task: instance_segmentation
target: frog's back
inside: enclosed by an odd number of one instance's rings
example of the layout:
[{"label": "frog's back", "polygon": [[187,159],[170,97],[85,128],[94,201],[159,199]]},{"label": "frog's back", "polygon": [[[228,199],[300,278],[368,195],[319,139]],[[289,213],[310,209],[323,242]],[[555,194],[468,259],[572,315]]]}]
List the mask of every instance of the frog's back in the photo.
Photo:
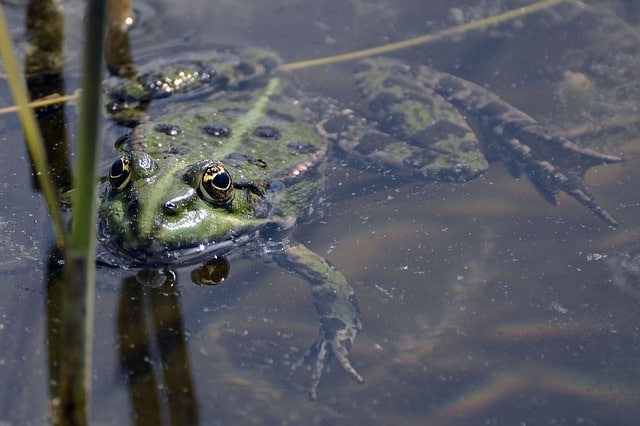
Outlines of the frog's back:
[{"label": "frog's back", "polygon": [[326,143],[302,118],[304,111],[297,101],[279,93],[268,97],[268,106],[259,107],[262,91],[222,92],[214,97],[208,105],[177,112],[142,124],[133,132],[128,143],[133,150],[143,150],[153,157],[169,154],[180,155],[192,162],[214,159],[223,162],[235,179],[245,179],[253,181],[268,180],[285,180],[296,178],[318,162],[326,154]]}]

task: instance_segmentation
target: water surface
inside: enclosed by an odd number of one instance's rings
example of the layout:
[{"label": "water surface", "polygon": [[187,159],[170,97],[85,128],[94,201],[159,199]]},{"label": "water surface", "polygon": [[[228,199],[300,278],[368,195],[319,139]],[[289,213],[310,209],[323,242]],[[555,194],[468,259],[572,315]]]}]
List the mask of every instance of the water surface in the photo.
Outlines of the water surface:
[{"label": "water surface", "polygon": [[[202,424],[593,424],[633,424],[639,413],[639,302],[614,286],[605,263],[593,259],[629,247],[640,235],[636,127],[628,125],[580,138],[579,142],[626,153],[624,163],[591,169],[586,182],[596,197],[622,224],[613,230],[567,196],[560,196],[561,206],[549,206],[526,179],[514,179],[503,165],[495,162],[485,176],[464,184],[439,183],[368,171],[344,158],[332,159],[330,184],[319,217],[297,229],[294,236],[341,269],[358,294],[364,327],[351,352],[351,361],[368,382],[357,385],[334,363],[321,382],[316,403],[306,400],[310,373],[302,367],[290,375],[290,367],[313,341],[318,330],[307,284],[262,260],[232,257],[230,277],[218,287],[193,286],[188,270],[180,271],[172,289],[137,288],[131,281],[132,271],[99,269],[93,368],[92,417],[96,424],[134,424],[135,390],[120,363],[123,319],[138,309],[147,328],[153,329],[153,309],[180,309],[180,321],[169,328],[184,338],[161,364],[159,341],[151,339],[150,358],[145,361],[153,373],[157,398],[164,418],[171,418],[171,402],[188,393],[181,409]],[[422,61],[485,85],[555,130],[569,131],[583,124],[600,123],[637,99],[631,66],[639,61],[633,49],[587,30],[602,28],[580,15],[577,2],[486,30],[397,53],[407,61]],[[199,51],[215,42],[242,46],[255,45],[277,49],[287,61],[345,52],[430,32],[525,3],[513,1],[398,1],[390,2],[194,2],[189,8],[163,1],[141,3],[144,19],[133,35],[134,56],[144,63],[177,45]],[[51,233],[40,197],[33,191],[16,116],[0,116],[1,141],[8,147],[0,160],[3,175],[1,221],[0,327],[4,348],[0,356],[1,420],[13,424],[42,424],[47,417],[48,397],[45,278]],[[305,88],[339,98],[346,106],[361,107],[349,80],[350,63],[300,71],[293,76]],[[566,71],[584,73],[596,85],[598,98],[584,104],[566,96]],[[637,36],[633,20],[603,14],[631,37]],[[607,54],[620,60],[617,74],[602,79]],[[75,81],[76,58],[69,53],[69,85]],[[78,46],[80,35],[69,30],[67,44]],[[105,140],[105,156],[116,154],[109,140]],[[174,373],[183,388],[169,389]],[[23,10],[16,5],[10,15],[18,18]],[[67,12],[69,22],[79,19],[77,12]],[[610,2],[620,14],[625,3]],[[19,19],[13,32],[20,41]],[[9,99],[4,83],[0,99]]]}]

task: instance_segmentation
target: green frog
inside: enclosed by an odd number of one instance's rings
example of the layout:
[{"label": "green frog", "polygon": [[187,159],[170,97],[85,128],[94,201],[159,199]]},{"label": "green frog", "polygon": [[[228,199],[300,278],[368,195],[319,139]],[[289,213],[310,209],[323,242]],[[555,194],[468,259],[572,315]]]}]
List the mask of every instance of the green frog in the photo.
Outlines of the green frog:
[{"label": "green frog", "polygon": [[[356,295],[343,274],[291,236],[295,224],[313,210],[328,173],[325,160],[330,153],[340,151],[362,163],[378,165],[381,170],[407,171],[425,180],[465,181],[477,177],[487,170],[490,158],[508,162],[513,170],[526,174],[545,198],[554,203],[558,192],[565,191],[613,227],[617,221],[590,195],[581,178],[591,165],[618,162],[622,158],[585,149],[546,131],[531,118],[480,86],[422,65],[413,66],[395,59],[379,58],[363,60],[356,67],[355,80],[369,107],[368,116],[361,115],[326,98],[299,91],[278,69],[280,60],[275,53],[251,48],[237,55],[225,54],[208,61],[190,61],[169,65],[166,70],[150,72],[111,88],[109,110],[135,127],[115,143],[122,154],[111,166],[99,200],[99,230],[101,243],[125,265],[155,267],[192,264],[236,251],[270,257],[280,266],[309,282],[320,324],[319,334],[304,358],[313,365],[309,396],[315,400],[322,372],[333,357],[356,382],[365,382],[350,362],[349,352],[362,326]],[[199,97],[205,86],[211,92],[204,101],[172,105],[172,113],[148,119],[143,112],[148,102],[175,94],[190,94],[190,101]],[[465,117],[474,118],[477,132],[473,130]]]}]

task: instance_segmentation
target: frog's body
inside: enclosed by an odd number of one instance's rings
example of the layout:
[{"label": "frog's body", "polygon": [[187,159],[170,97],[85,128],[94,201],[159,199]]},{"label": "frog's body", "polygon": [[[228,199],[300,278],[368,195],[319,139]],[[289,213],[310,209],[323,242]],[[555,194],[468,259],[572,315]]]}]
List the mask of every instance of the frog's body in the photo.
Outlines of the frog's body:
[{"label": "frog's body", "polygon": [[[197,261],[242,247],[249,241],[262,240],[264,250],[280,265],[309,281],[320,322],[320,334],[308,355],[314,362],[311,395],[314,399],[321,374],[330,357],[335,355],[345,370],[360,383],[363,379],[350,364],[348,353],[361,325],[355,294],[342,274],[329,266],[325,260],[289,237],[289,230],[306,211],[313,194],[322,188],[324,159],[331,144],[362,161],[407,170],[429,179],[461,181],[476,177],[489,167],[484,152],[491,151],[526,173],[551,202],[559,189],[569,193],[606,221],[615,225],[615,221],[591,196],[582,185],[581,176],[592,164],[619,161],[617,157],[584,150],[561,138],[548,134],[529,117],[485,90],[463,80],[422,67],[412,68],[396,60],[378,59],[364,61],[355,75],[375,117],[369,122],[350,111],[337,108],[333,102],[301,93],[281,77],[267,76],[278,59],[271,53],[252,50],[249,55],[206,74],[208,80],[218,80],[217,90],[208,103],[139,124],[119,145],[125,153],[111,168],[110,181],[101,194],[99,215],[101,240],[107,248],[134,264],[157,266]],[[488,143],[482,147],[460,111],[476,117]],[[184,73],[179,77],[163,77],[164,81],[185,81]]]}]

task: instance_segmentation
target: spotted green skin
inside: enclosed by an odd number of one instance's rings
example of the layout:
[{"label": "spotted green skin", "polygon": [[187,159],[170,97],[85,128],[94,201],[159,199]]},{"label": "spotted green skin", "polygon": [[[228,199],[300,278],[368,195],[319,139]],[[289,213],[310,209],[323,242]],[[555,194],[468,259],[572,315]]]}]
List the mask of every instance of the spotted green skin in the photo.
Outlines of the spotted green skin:
[{"label": "spotted green skin", "polygon": [[[131,136],[121,147],[132,158],[134,173],[130,187],[123,191],[114,191],[106,184],[102,192],[99,215],[101,240],[106,247],[137,264],[160,264],[192,261],[199,254],[232,247],[228,242],[237,242],[269,222],[287,230],[301,216],[316,192],[322,189],[324,159],[330,145],[365,163],[393,169],[399,174],[408,171],[429,179],[460,181],[471,179],[485,171],[488,164],[475,135],[457,109],[427,88],[417,86],[401,62],[379,59],[366,62],[366,69],[358,72],[356,78],[375,115],[373,123],[348,110],[338,108],[334,102],[299,91],[284,79],[264,75],[239,88],[218,91],[204,104],[181,106],[171,114],[155,117],[136,127]],[[198,177],[213,160],[221,161],[236,182],[250,182],[264,189],[263,196],[238,187],[230,208],[214,207],[198,196]],[[213,125],[229,129],[229,135],[212,136],[203,129]],[[158,130],[159,126],[179,126],[180,133],[173,135]],[[260,137],[257,129],[275,129],[276,137]],[[164,207],[179,199],[178,210]],[[240,81],[237,71],[229,81]],[[254,50],[251,58],[260,57]]]},{"label": "spotted green skin", "polygon": [[[277,264],[309,282],[320,326],[319,333],[304,359],[312,364],[312,381],[309,394],[313,400],[323,371],[332,356],[357,383],[365,381],[349,361],[349,352],[362,325],[355,293],[342,274],[329,265],[327,261],[291,238],[288,231],[310,208],[310,203],[323,186],[325,158],[330,146],[363,163],[398,173],[408,172],[425,179],[463,181],[475,178],[489,167],[485,151],[508,163],[516,171],[527,175],[547,201],[556,202],[558,191],[566,192],[613,227],[617,221],[590,195],[581,177],[593,165],[621,161],[620,157],[585,149],[545,130],[535,120],[485,89],[464,80],[420,66],[411,66],[395,60],[381,58],[362,61],[355,74],[356,82],[366,100],[371,114],[365,118],[324,98],[300,92],[283,78],[269,75],[277,60],[272,53],[251,49],[248,61],[223,62],[223,74],[213,73],[216,91],[205,103],[174,107],[172,113],[145,120],[117,145],[133,164],[131,180],[127,188],[115,189],[107,183],[101,189],[98,214],[101,243],[126,263],[144,266],[162,266],[194,262],[247,247],[269,254]],[[199,185],[202,174],[215,161],[221,161],[234,180],[234,198],[226,205],[214,205],[202,198]],[[467,121],[467,116],[474,117],[485,142],[483,147]],[[163,78],[163,82],[179,81],[177,93],[190,92],[180,79]],[[136,83],[131,91],[120,89],[120,93],[139,93],[140,85]],[[145,93],[136,108],[154,97]],[[196,80],[189,84],[198,89],[202,83]],[[180,132],[168,132],[177,125]],[[138,109],[133,117],[142,117]]]}]

